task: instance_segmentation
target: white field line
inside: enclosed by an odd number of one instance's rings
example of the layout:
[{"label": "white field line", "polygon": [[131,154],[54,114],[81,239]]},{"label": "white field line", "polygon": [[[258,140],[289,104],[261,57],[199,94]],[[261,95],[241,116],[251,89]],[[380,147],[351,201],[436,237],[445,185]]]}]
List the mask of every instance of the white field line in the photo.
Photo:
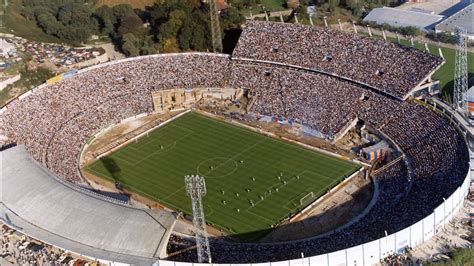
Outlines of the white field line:
[{"label": "white field line", "polygon": [[355,176],[365,170],[363,169],[365,168],[360,168],[359,170],[355,172],[350,176],[342,181],[340,184],[335,186],[329,191],[322,196],[317,199],[316,200],[301,211],[293,216],[289,221],[290,222],[291,222],[307,212],[309,210],[315,206],[329,197],[328,195],[331,195],[334,191],[339,189],[346,185],[348,182],[352,180]]},{"label": "white field line", "polygon": [[205,176],[209,174],[211,172],[223,165],[230,161],[249,150],[253,148],[259,144],[265,141],[266,139],[264,138],[259,141],[246,148],[238,153],[231,157],[227,160],[222,163],[221,163],[215,167],[214,168],[214,169],[210,171],[203,175]]},{"label": "white field line", "polygon": [[[133,166],[135,166],[146,160],[152,156],[159,153],[163,153],[167,152],[175,147],[179,141],[193,134],[194,132],[193,133],[189,133],[173,142],[173,144],[165,149],[161,150],[157,150],[151,153],[139,160],[133,163],[131,163],[127,162]],[[114,154],[114,158],[118,158],[120,159],[122,158],[116,157],[116,154]],[[151,143],[157,141],[155,140],[153,141],[149,142]],[[125,159],[121,159],[124,160],[126,160]]]},{"label": "white field line", "polygon": [[188,110],[175,116],[161,123],[155,127],[151,128],[148,130],[132,138],[118,146],[98,156],[96,160],[108,155],[115,151],[120,149],[125,146],[139,138],[155,130],[184,115],[192,111],[190,110]]},{"label": "white field line", "polygon": [[273,224],[274,223],[277,221],[271,220],[256,213],[252,212],[252,211],[247,209],[246,212],[247,212],[251,214],[259,217],[267,221],[268,221]]},{"label": "white field line", "polygon": [[287,144],[292,143],[296,144],[310,150],[317,151],[326,155],[329,155],[331,159],[337,158],[337,159],[345,161],[349,161],[362,166],[370,167],[370,164],[365,163],[360,161],[356,159],[351,159],[336,153],[332,152],[319,148],[306,144],[284,137],[279,137],[273,133],[266,131],[262,129],[255,128],[237,121],[231,120],[230,121],[225,118],[200,110],[194,110],[197,112],[205,116],[213,118],[223,123],[232,124],[236,125],[240,127],[245,128],[257,133],[264,135],[269,136],[277,140],[284,140],[283,143]]},{"label": "white field line", "polygon": [[[254,205],[247,208],[246,210],[249,211],[253,208],[257,206],[260,202],[264,201],[267,197],[269,197],[274,194],[272,193],[268,195],[267,196],[266,192],[276,187],[276,188],[280,189],[290,184],[291,181],[298,180],[298,179],[294,176],[287,180],[286,179],[287,183],[286,184],[279,182],[265,189],[264,199],[262,201],[261,199],[257,201]],[[308,170],[303,170],[303,171],[296,175],[301,176],[306,172],[307,172],[314,175],[328,179],[332,182],[322,189],[323,190],[327,189],[329,187],[334,185],[338,180],[336,179],[331,178],[324,175],[318,174],[312,171]],[[294,198],[293,198],[282,206],[283,207],[290,211],[294,211],[294,208],[289,208],[286,206],[294,200]],[[273,193],[277,193],[279,192],[275,192]]]},{"label": "white field line", "polygon": [[164,201],[168,199],[180,191],[186,187],[184,186],[182,186],[182,187],[178,189],[172,193],[162,199],[163,201],[164,199]]}]

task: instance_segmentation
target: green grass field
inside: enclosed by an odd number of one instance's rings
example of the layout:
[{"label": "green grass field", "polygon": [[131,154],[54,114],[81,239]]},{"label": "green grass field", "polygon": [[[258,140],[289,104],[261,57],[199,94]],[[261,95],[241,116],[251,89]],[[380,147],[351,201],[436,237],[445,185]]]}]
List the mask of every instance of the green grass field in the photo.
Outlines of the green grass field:
[{"label": "green grass field", "polygon": [[[62,43],[59,39],[53,36],[44,33],[42,29],[38,26],[34,20],[28,20],[24,18],[21,14],[22,6],[22,0],[9,0],[8,5],[5,10],[4,21],[4,27],[0,29],[2,32],[13,34],[17,36],[36,41],[40,42],[55,43]],[[0,1],[3,5],[3,0]]]},{"label": "green grass field", "polygon": [[[441,47],[442,52],[444,57],[446,61],[444,65],[436,71],[433,75],[433,79],[440,81],[439,87],[441,92],[441,96],[444,100],[448,102],[452,102],[452,97],[454,85],[454,78],[455,56],[456,50],[444,47]],[[474,60],[474,53],[470,52],[467,53],[468,59],[468,73],[470,79],[474,76],[474,64],[472,63]],[[438,56],[440,56],[438,46],[430,43],[428,46],[431,54]],[[415,41],[414,43],[414,47],[421,50],[426,51],[424,43],[420,43]],[[406,46],[411,46],[411,42],[407,39],[401,38],[399,43]],[[397,39],[388,37],[388,40],[392,42],[397,42]],[[382,38],[382,36],[374,34],[374,38]],[[368,34],[362,33],[360,35],[366,35]]]},{"label": "green grass field", "polygon": [[[452,96],[454,84],[455,53],[455,50],[449,48],[441,47],[442,52],[444,57],[446,61],[444,65],[433,74],[433,79],[440,81],[440,85],[441,97],[450,103],[452,100]],[[474,58],[474,54],[468,51],[468,71],[469,77],[474,76],[474,64],[472,64]],[[440,56],[438,46],[432,44],[428,44],[431,53],[435,55]],[[414,42],[416,48],[425,51],[425,47],[424,44],[418,42]],[[412,46],[411,45],[410,41],[405,39],[401,39],[401,44],[408,46]],[[396,38],[391,38],[391,41],[396,41]]]},{"label": "green grass field", "polygon": [[275,224],[306,206],[337,184],[340,180],[356,171],[360,167],[348,161],[342,160],[242,128],[223,121],[210,118],[194,112],[190,112],[175,120],[158,128],[138,140],[86,167],[87,171],[110,180],[121,182],[128,188],[171,208],[183,211],[188,214],[192,213],[191,204],[186,194],[184,183],[184,175],[198,174],[206,177],[207,194],[204,198],[204,205],[207,221],[229,233],[238,235],[244,240],[255,240],[264,235]]}]

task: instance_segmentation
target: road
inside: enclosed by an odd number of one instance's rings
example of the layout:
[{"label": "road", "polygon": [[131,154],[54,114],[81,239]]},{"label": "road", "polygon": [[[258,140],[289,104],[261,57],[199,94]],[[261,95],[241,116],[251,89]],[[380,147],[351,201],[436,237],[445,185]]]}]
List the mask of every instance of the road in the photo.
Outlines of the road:
[{"label": "road", "polygon": [[[292,9],[288,9],[288,10],[279,11],[275,11],[271,12],[268,13],[269,17],[279,17],[280,15],[285,16],[290,16],[293,10]],[[246,19],[263,18],[265,17],[265,13],[261,13],[250,16],[246,16]]]}]

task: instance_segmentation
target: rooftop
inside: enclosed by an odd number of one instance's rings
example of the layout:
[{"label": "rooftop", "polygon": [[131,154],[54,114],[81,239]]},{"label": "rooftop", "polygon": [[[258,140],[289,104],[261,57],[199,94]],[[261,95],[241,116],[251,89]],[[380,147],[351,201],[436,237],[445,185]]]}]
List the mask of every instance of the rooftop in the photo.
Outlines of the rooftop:
[{"label": "rooftop", "polygon": [[51,172],[32,159],[23,146],[17,146],[1,152],[2,164],[0,182],[1,186],[0,218],[13,227],[26,234],[56,246],[91,257],[130,263],[149,263],[159,258],[162,251],[166,249],[168,237],[175,220],[171,213],[164,211],[141,209],[114,202],[81,189],[76,186],[57,179]]},{"label": "rooftop", "polygon": [[460,26],[466,29],[466,30],[469,35],[474,35],[474,3],[472,3],[440,23],[436,26],[436,30],[441,31],[447,31],[454,32],[455,26]]},{"label": "rooftop", "polygon": [[444,18],[443,16],[439,15],[431,14],[424,12],[420,12],[409,10],[395,9],[397,8],[382,7],[384,8],[374,8],[364,19],[364,21],[372,21],[378,24],[382,24],[386,23],[392,26],[397,27],[404,27],[411,26],[416,27],[423,30],[428,30],[433,29],[436,24]]}]

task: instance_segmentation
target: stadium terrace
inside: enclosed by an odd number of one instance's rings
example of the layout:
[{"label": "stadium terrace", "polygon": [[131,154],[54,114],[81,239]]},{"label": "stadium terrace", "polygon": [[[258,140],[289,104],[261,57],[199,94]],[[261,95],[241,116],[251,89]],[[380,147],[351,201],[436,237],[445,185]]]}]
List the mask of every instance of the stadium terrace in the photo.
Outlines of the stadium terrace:
[{"label": "stadium terrace", "polygon": [[439,57],[424,52],[411,47],[406,47],[379,39],[359,36],[355,34],[332,29],[296,24],[277,23],[260,21],[248,21],[246,27],[243,31],[233,54],[233,60],[246,59],[262,61],[268,61],[307,68],[334,76],[342,77],[373,88],[399,98],[406,98],[425,81],[430,80],[430,76],[437,68],[443,60]]},{"label": "stadium terrace", "polygon": [[[377,173],[379,194],[376,203],[358,221],[332,233],[289,242],[261,244],[229,242],[217,238],[210,241],[213,263],[254,263],[301,258],[302,252],[307,257],[337,251],[372,241],[410,226],[427,216],[457,189],[461,186],[468,171],[469,154],[464,137],[448,118],[420,104],[409,96],[415,88],[430,78],[431,73],[442,64],[442,59],[419,50],[338,31],[300,25],[266,22],[248,21],[232,56],[204,53],[165,54],[125,59],[88,68],[65,80],[33,89],[30,93],[7,105],[0,115],[2,145],[14,144],[25,147],[28,155],[37,162],[42,170],[73,187],[83,186],[84,182],[78,167],[83,146],[89,138],[107,126],[116,124],[126,118],[155,112],[152,94],[170,89],[211,88],[241,89],[251,92],[254,98],[249,107],[249,113],[259,116],[279,117],[309,126],[327,141],[332,141],[354,120],[363,122],[367,127],[389,139],[400,149],[401,155]],[[158,228],[166,238],[168,260],[193,262],[197,260],[193,242],[177,234],[167,234],[171,223],[167,220],[165,229]],[[2,199],[2,217],[20,207],[7,199]],[[143,256],[147,259],[164,258],[151,252],[135,255],[131,249],[124,252],[123,256]],[[32,223],[36,221],[34,210],[22,208],[22,215]],[[105,244],[99,248],[113,252],[121,252],[115,243]],[[12,176],[2,177],[14,192],[14,172],[8,172]],[[91,235],[89,239],[82,239],[80,245],[100,242]],[[43,230],[54,232],[58,229],[40,221]],[[60,227],[59,237],[71,238],[64,227]],[[87,217],[78,217],[84,226],[93,226]],[[25,197],[36,194],[32,185],[30,191],[21,190]],[[74,203],[87,210],[80,201],[76,199]],[[118,208],[103,204],[108,211]],[[72,202],[63,201],[60,208]],[[91,196],[84,192],[85,199]],[[129,211],[144,214],[139,210]],[[177,252],[188,247],[185,252]]]}]

